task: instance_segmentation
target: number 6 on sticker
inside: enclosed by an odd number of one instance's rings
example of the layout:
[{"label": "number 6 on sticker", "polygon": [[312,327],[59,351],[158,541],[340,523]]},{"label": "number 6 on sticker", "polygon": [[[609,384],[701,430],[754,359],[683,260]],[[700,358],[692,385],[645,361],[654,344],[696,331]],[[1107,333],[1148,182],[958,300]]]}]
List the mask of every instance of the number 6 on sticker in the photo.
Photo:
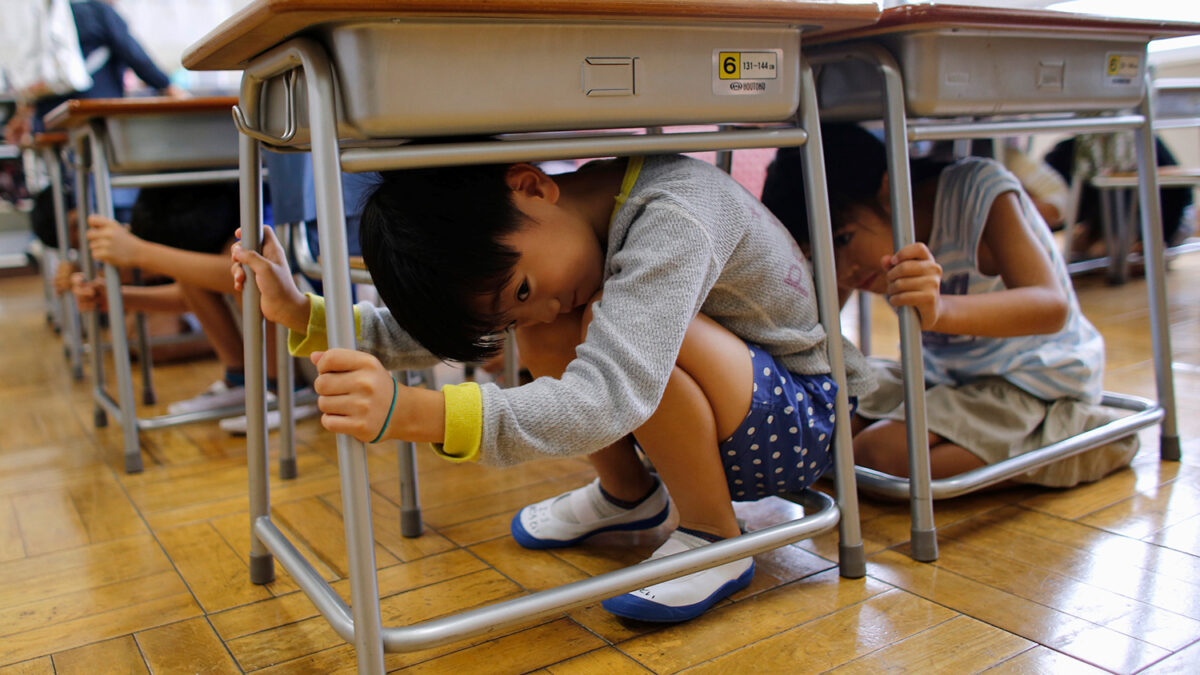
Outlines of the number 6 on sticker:
[{"label": "number 6 on sticker", "polygon": [[719,52],[720,72],[719,79],[740,79],[740,52]]}]

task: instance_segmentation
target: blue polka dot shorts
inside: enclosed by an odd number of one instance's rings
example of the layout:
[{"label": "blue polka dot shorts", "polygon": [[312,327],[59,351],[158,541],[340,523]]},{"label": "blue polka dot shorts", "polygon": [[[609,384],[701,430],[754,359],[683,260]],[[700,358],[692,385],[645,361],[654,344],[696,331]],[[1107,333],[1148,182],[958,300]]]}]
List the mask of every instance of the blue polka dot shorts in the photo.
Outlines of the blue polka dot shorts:
[{"label": "blue polka dot shorts", "polygon": [[743,423],[732,436],[720,444],[720,451],[732,499],[736,501],[752,501],[776,494],[799,492],[816,481],[832,464],[831,446],[835,419],[835,401],[837,386],[830,375],[797,375],[788,371],[760,347],[749,345],[755,374],[751,407]]}]

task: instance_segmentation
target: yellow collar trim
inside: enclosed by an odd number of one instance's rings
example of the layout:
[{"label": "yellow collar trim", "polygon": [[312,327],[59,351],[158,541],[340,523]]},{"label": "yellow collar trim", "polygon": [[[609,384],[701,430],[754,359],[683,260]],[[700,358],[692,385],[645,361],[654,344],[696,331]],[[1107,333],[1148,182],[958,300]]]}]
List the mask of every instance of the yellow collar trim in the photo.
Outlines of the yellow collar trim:
[{"label": "yellow collar trim", "polygon": [[614,197],[615,202],[610,222],[615,218],[617,213],[620,208],[626,201],[639,175],[643,165],[643,156],[634,156],[628,158],[627,167],[622,182],[619,194]]}]

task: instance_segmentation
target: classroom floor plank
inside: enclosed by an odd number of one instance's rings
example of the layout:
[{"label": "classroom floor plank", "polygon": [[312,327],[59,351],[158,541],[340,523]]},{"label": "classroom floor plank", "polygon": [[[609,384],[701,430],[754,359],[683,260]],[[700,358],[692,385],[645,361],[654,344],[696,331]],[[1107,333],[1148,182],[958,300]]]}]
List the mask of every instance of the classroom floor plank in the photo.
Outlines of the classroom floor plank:
[{"label": "classroom floor plank", "polygon": [[[539,675],[863,672],[1110,673],[1195,673],[1200,662],[1200,255],[1175,260],[1169,278],[1177,398],[1184,460],[1160,463],[1156,429],[1145,430],[1133,465],[1095,483],[1064,491],[1018,486],[941,502],[935,508],[941,556],[934,564],[910,559],[908,504],[863,497],[860,518],[868,561],[866,579],[838,577],[836,532],[757,556],[754,583],[688,625],[666,626],[619,620],[595,604],[442,646],[384,656],[389,673],[535,673]],[[355,672],[355,650],[336,635],[278,562],[275,582],[259,587],[248,581],[249,526],[244,442],[205,422],[143,434],[144,473],[124,474],[120,427],[93,428],[88,385],[71,380],[58,341],[46,327],[37,277],[0,278],[0,426],[0,622],[0,675],[180,672],[292,674]],[[678,516],[645,533],[606,533],[569,550],[527,551],[510,537],[511,516],[522,506],[588,483],[593,475],[582,459],[550,460],[505,469],[451,465],[419,447],[417,459],[424,534],[415,540],[400,535],[397,447],[387,444],[367,448],[382,615],[387,626],[408,626],[638,563],[662,542]],[[349,598],[336,444],[314,419],[297,423],[299,477],[279,480],[277,446],[270,450],[272,513],[275,522],[343,599]],[[1096,277],[1077,278],[1081,304],[1108,340],[1108,388],[1141,395],[1154,394],[1142,280],[1114,289]],[[214,359],[155,365],[159,403],[138,409],[146,415],[162,412],[171,400],[190,397],[221,375]],[[751,530],[801,516],[800,507],[776,498],[735,507]],[[895,316],[882,300],[871,303],[877,354],[896,355]],[[854,307],[842,319],[853,334]]]}]

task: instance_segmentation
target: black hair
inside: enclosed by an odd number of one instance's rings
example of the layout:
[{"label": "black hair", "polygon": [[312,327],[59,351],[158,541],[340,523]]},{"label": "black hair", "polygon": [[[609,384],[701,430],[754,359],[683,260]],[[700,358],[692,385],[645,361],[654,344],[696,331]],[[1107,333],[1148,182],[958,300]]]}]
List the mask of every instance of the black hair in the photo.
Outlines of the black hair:
[{"label": "black hair", "polygon": [[142,188],[131,210],[130,229],[134,235],[147,241],[184,250],[202,253],[220,253],[231,240],[241,220],[237,184],[218,183],[211,184]]},{"label": "black hair", "polygon": [[[883,142],[870,132],[855,123],[839,123],[821,124],[822,143],[831,220],[835,229],[844,224],[855,207],[882,208],[877,199],[887,167],[887,154]],[[807,246],[809,241],[807,205],[804,188],[801,152],[799,148],[785,148],[778,150],[775,158],[768,167],[761,200],[785,226],[799,244]],[[911,179],[914,186],[929,178],[937,176],[951,162],[923,159],[910,161]]]},{"label": "black hair", "polygon": [[388,171],[380,173],[380,182],[368,195],[362,207],[360,238],[364,260],[380,297],[400,326],[425,348],[442,360],[467,362],[482,360],[498,352],[501,317],[487,311],[491,297],[510,281],[520,254],[500,241],[520,228],[525,218],[513,204],[510,189],[505,179],[509,164]]},{"label": "black hair", "polygon": [[[31,223],[33,232],[43,245],[49,248],[58,248],[57,230],[54,207],[53,187],[46,187],[34,196],[34,203],[31,215]],[[74,207],[74,194],[72,189],[64,184],[64,192],[65,210],[68,211]]]}]

